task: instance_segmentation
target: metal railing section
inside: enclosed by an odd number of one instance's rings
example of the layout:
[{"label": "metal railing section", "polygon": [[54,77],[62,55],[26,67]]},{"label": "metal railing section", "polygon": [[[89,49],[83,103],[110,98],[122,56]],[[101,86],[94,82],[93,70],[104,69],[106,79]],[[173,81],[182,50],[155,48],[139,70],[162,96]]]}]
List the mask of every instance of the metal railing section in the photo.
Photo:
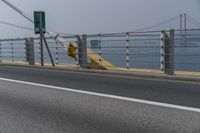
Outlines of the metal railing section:
[{"label": "metal railing section", "polygon": [[[49,47],[54,61],[56,66],[69,64],[74,66],[78,66],[82,68],[88,68],[128,70],[137,68],[148,69],[155,69],[164,71],[165,74],[174,74],[174,71],[178,70],[189,71],[200,71],[200,29],[188,29],[187,32],[182,32],[179,30],[148,31],[144,32],[111,33],[107,34],[96,34],[84,35],[66,36],[62,36],[66,41],[66,43],[72,43],[73,48],[72,51],[69,51],[69,48],[66,48],[55,42],[53,38],[46,38]],[[0,58],[1,62],[7,61],[10,62],[23,62],[28,63],[31,65],[37,64],[41,64],[41,58],[45,59],[44,60],[44,64],[50,64],[50,59],[48,55],[47,51],[45,47],[43,47],[44,51],[44,57],[41,57],[40,48],[41,50],[39,38],[20,38],[16,39],[0,39]],[[76,56],[69,56],[69,52],[72,52]]]}]

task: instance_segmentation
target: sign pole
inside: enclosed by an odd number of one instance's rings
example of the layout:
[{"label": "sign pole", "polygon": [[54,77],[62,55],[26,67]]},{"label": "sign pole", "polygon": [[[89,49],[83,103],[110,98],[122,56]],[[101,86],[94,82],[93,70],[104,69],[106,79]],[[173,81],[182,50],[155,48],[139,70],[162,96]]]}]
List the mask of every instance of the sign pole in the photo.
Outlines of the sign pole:
[{"label": "sign pole", "polygon": [[55,67],[55,64],[49,48],[45,37],[44,35],[46,32],[45,16],[45,12],[39,11],[35,11],[34,14],[35,34],[40,34],[40,44],[41,50],[40,48],[41,58],[41,66],[44,66],[44,55],[43,42],[43,40],[47,49],[48,53],[49,56],[53,67]]},{"label": "sign pole", "polygon": [[40,38],[40,47],[41,61],[41,66],[44,66],[44,59],[43,46],[43,37],[42,24],[42,13],[40,10],[39,15],[39,24]]},{"label": "sign pole", "polygon": [[53,67],[55,67],[55,64],[52,56],[49,48],[45,37],[43,33],[42,39],[43,37],[44,42],[48,52],[51,62]]}]

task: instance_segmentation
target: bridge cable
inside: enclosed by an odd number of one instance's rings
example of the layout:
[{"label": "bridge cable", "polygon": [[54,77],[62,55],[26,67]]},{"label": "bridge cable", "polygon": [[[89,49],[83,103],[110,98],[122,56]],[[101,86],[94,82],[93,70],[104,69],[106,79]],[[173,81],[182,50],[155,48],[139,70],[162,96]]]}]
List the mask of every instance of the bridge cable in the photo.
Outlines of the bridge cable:
[{"label": "bridge cable", "polygon": [[34,31],[33,30],[35,29],[27,27],[19,25],[13,24],[8,22],[2,21],[0,21],[0,24],[2,24],[10,26],[17,28],[28,30]]},{"label": "bridge cable", "polygon": [[200,26],[200,22],[192,17],[188,15],[186,15],[190,18],[189,21],[196,25]]},{"label": "bridge cable", "polygon": [[[179,18],[179,15],[175,16],[167,20],[164,21],[141,29],[135,30],[135,31],[133,31],[133,32],[139,32],[140,31],[148,30],[171,22]],[[131,32],[132,32],[132,31]]]}]

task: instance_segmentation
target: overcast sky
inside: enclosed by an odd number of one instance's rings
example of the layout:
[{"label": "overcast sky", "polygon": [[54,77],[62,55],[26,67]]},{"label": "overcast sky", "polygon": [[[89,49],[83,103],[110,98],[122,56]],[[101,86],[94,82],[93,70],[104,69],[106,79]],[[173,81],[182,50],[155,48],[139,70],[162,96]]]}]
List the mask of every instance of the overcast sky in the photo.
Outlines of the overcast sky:
[{"label": "overcast sky", "polygon": [[[20,8],[27,14],[31,17],[33,16],[33,10],[43,10],[46,12],[47,24],[47,28],[52,31],[68,33],[97,33],[116,32],[133,31],[153,24],[158,23],[180,14],[181,13],[186,13],[198,20],[200,23],[200,0],[9,0]],[[33,27],[33,25],[26,20],[7,6],[2,2],[0,2],[0,20],[6,21],[12,23],[29,27]],[[32,33],[5,26],[0,24],[0,35],[2,39],[2,37],[11,36],[11,31],[13,36],[21,35],[19,36],[28,35]]]}]

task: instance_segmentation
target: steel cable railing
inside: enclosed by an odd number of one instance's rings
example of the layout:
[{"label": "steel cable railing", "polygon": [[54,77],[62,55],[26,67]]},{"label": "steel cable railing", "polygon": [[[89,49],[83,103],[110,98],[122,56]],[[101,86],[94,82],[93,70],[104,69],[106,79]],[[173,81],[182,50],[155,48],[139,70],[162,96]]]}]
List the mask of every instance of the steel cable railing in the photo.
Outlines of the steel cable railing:
[{"label": "steel cable railing", "polygon": [[[157,69],[159,70],[161,66],[161,57],[173,55],[174,56],[174,70],[195,71],[200,71],[200,29],[188,29],[186,34],[181,34],[180,30],[174,30],[174,38],[168,38],[168,41],[172,40],[174,41],[173,50],[174,48],[174,53],[162,55],[161,52],[162,47],[161,46],[161,31],[133,32],[128,33],[106,34],[99,34],[87,35],[87,40],[86,40],[88,52],[87,53],[87,57],[82,57],[85,53],[80,51],[82,50],[81,45],[76,49],[75,54],[75,58],[69,57],[66,48],[55,42],[53,38],[46,38],[52,55],[56,66],[69,64],[74,65],[79,65],[78,63],[85,60],[89,63],[93,62],[93,66],[98,68],[102,66],[106,68],[118,68],[131,69],[136,68]],[[34,38],[34,47],[28,51],[26,45],[26,39],[22,38],[16,39],[0,39],[0,61],[17,62],[23,62],[28,63],[28,59],[29,60],[33,58],[36,64],[40,64],[41,58],[44,58],[45,63],[50,64],[50,60],[47,51],[45,47],[43,47],[44,51],[44,57],[41,57],[40,48],[41,50],[39,38]],[[84,42],[77,39],[78,35],[71,35],[67,36],[63,36],[67,43],[73,42],[77,45]],[[34,51],[34,56],[32,57],[26,56],[33,53],[29,51]],[[166,61],[166,63],[173,63],[172,62]],[[163,48],[171,48],[166,46]],[[88,64],[84,64],[88,66]],[[168,30],[165,31],[168,32]]]}]

